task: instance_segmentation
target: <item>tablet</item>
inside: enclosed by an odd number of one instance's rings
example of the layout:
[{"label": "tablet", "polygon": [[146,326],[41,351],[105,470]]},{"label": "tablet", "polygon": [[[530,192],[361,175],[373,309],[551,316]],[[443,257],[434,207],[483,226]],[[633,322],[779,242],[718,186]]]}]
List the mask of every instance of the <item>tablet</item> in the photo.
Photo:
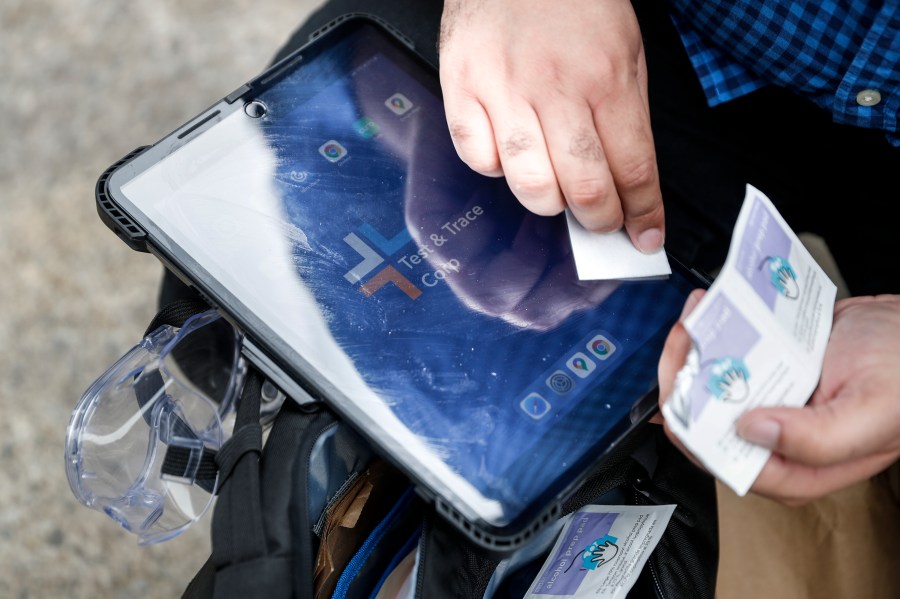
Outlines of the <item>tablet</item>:
[{"label": "tablet", "polygon": [[691,289],[704,284],[677,264],[670,278],[648,281],[580,281],[576,274],[564,217],[539,217],[521,208],[503,179],[479,176],[459,160],[448,134],[436,72],[394,35],[368,18],[348,18],[148,149],[117,164],[99,185],[107,222],[135,246],[148,248],[239,326],[246,337],[246,355],[298,400],[323,400],[414,481],[418,491],[472,539],[490,548],[515,548],[552,518],[592,466],[644,422],[655,408],[656,365],[665,338]]}]

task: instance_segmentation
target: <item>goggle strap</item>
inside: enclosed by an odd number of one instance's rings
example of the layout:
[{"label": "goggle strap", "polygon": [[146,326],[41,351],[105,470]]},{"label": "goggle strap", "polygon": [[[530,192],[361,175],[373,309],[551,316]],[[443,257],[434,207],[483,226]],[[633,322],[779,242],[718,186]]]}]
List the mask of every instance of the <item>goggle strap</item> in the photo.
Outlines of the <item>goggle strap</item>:
[{"label": "goggle strap", "polygon": [[[196,449],[177,445],[169,445],[166,450],[161,469],[163,475],[190,480],[207,492],[214,493],[218,475],[220,485],[229,478],[235,466],[244,455],[251,452],[261,454],[263,442],[258,413],[261,400],[261,386],[258,376],[250,376],[244,388],[236,417],[235,431],[229,440],[217,451],[204,447],[198,465],[195,456]],[[197,437],[181,419],[176,417],[175,424],[176,433],[183,437],[196,439]]]},{"label": "goggle strap", "polygon": [[194,449],[180,446],[169,446],[166,451],[161,469],[162,475],[189,480],[208,493],[213,493],[219,468],[216,462],[217,451],[204,447],[198,464],[194,468]]},{"label": "goggle strap", "polygon": [[[136,400],[143,418],[148,425],[152,425],[152,411],[144,409],[147,403],[165,390],[165,381],[158,370],[144,371],[139,374],[133,385]],[[180,417],[175,415],[172,430],[167,432],[177,437],[192,439],[198,438],[187,423]],[[164,437],[163,442],[168,443],[168,439]]]},{"label": "goggle strap", "polygon": [[[193,480],[196,485],[210,493],[214,492],[217,475],[221,483],[227,480],[239,460],[247,453],[254,452],[261,455],[262,447],[262,429],[257,419],[237,428],[231,438],[217,451],[204,447],[198,465],[193,473],[195,458],[193,448],[173,445],[167,447],[161,469],[163,475],[177,478]],[[249,405],[243,410],[253,412],[253,405],[259,405],[258,385],[250,385],[250,389],[245,388],[240,405]],[[187,437],[197,438],[186,425],[182,424],[182,434]],[[254,387],[257,391],[256,402],[251,399]]]},{"label": "goggle strap", "polygon": [[169,325],[177,328],[181,328],[187,320],[191,317],[211,309],[210,305],[200,298],[182,298],[174,301],[168,304],[159,311],[153,319],[144,334],[145,337],[149,335],[163,325]]},{"label": "goggle strap", "polygon": [[[214,493],[218,468],[216,464],[216,451],[204,447],[198,465],[195,456],[196,448],[169,444],[169,438],[162,438],[163,442],[167,445],[161,468],[161,475],[189,481],[209,493]],[[164,386],[163,378],[158,371],[142,372],[135,382],[134,388],[137,401],[144,419],[149,425],[151,421],[150,411],[143,408],[155,393],[160,393]],[[172,430],[165,436],[172,435],[186,439],[198,440],[197,436],[179,416],[175,415]]]}]

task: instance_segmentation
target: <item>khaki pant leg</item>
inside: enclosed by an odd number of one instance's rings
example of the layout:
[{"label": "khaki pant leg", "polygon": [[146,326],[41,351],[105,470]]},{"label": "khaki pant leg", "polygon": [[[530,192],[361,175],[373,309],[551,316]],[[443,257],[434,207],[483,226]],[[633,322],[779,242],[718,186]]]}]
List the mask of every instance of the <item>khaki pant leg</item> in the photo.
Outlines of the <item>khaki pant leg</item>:
[{"label": "khaki pant leg", "polygon": [[900,461],[879,476],[799,508],[791,508],[758,496],[739,497],[723,485],[717,484],[720,537],[720,557],[717,590],[718,599],[764,598],[769,599],[840,598],[896,599],[900,596]]}]

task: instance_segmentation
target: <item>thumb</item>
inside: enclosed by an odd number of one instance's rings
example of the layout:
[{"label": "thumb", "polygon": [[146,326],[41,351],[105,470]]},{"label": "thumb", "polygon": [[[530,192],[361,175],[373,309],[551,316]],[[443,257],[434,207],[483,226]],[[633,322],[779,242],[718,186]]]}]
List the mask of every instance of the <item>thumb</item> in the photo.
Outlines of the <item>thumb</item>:
[{"label": "thumb", "polygon": [[798,408],[762,408],[753,410],[743,415],[736,424],[737,434],[751,443],[770,449],[791,461],[811,467],[824,467],[871,455],[888,449],[890,444],[897,441],[892,438],[891,431],[897,425],[880,410],[851,399],[836,399],[829,402]]},{"label": "thumb", "polygon": [[691,338],[681,322],[696,308],[705,293],[705,290],[696,289],[691,292],[687,298],[678,322],[672,328],[665,342],[663,350],[658,363],[658,373],[660,406],[667,400],[672,391],[677,373],[684,364],[691,347]]}]

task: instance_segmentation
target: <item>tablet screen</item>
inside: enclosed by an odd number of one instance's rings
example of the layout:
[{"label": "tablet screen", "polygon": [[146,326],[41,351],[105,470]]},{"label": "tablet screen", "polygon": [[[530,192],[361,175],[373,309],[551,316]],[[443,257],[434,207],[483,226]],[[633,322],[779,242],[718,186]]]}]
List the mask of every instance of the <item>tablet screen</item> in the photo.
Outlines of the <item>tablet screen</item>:
[{"label": "tablet screen", "polygon": [[237,109],[175,151],[161,154],[154,164],[121,186],[122,205],[149,230],[151,238],[221,302],[276,352],[416,479],[451,501],[464,514],[497,527],[528,518],[631,426],[631,408],[656,385],[656,363],[666,335],[693,285],[678,271],[666,280],[594,282],[577,279],[564,217],[538,217],[521,208],[503,179],[478,176],[459,160],[449,137],[436,76],[377,30],[367,25],[323,44],[255,97],[266,109],[259,119]]}]

